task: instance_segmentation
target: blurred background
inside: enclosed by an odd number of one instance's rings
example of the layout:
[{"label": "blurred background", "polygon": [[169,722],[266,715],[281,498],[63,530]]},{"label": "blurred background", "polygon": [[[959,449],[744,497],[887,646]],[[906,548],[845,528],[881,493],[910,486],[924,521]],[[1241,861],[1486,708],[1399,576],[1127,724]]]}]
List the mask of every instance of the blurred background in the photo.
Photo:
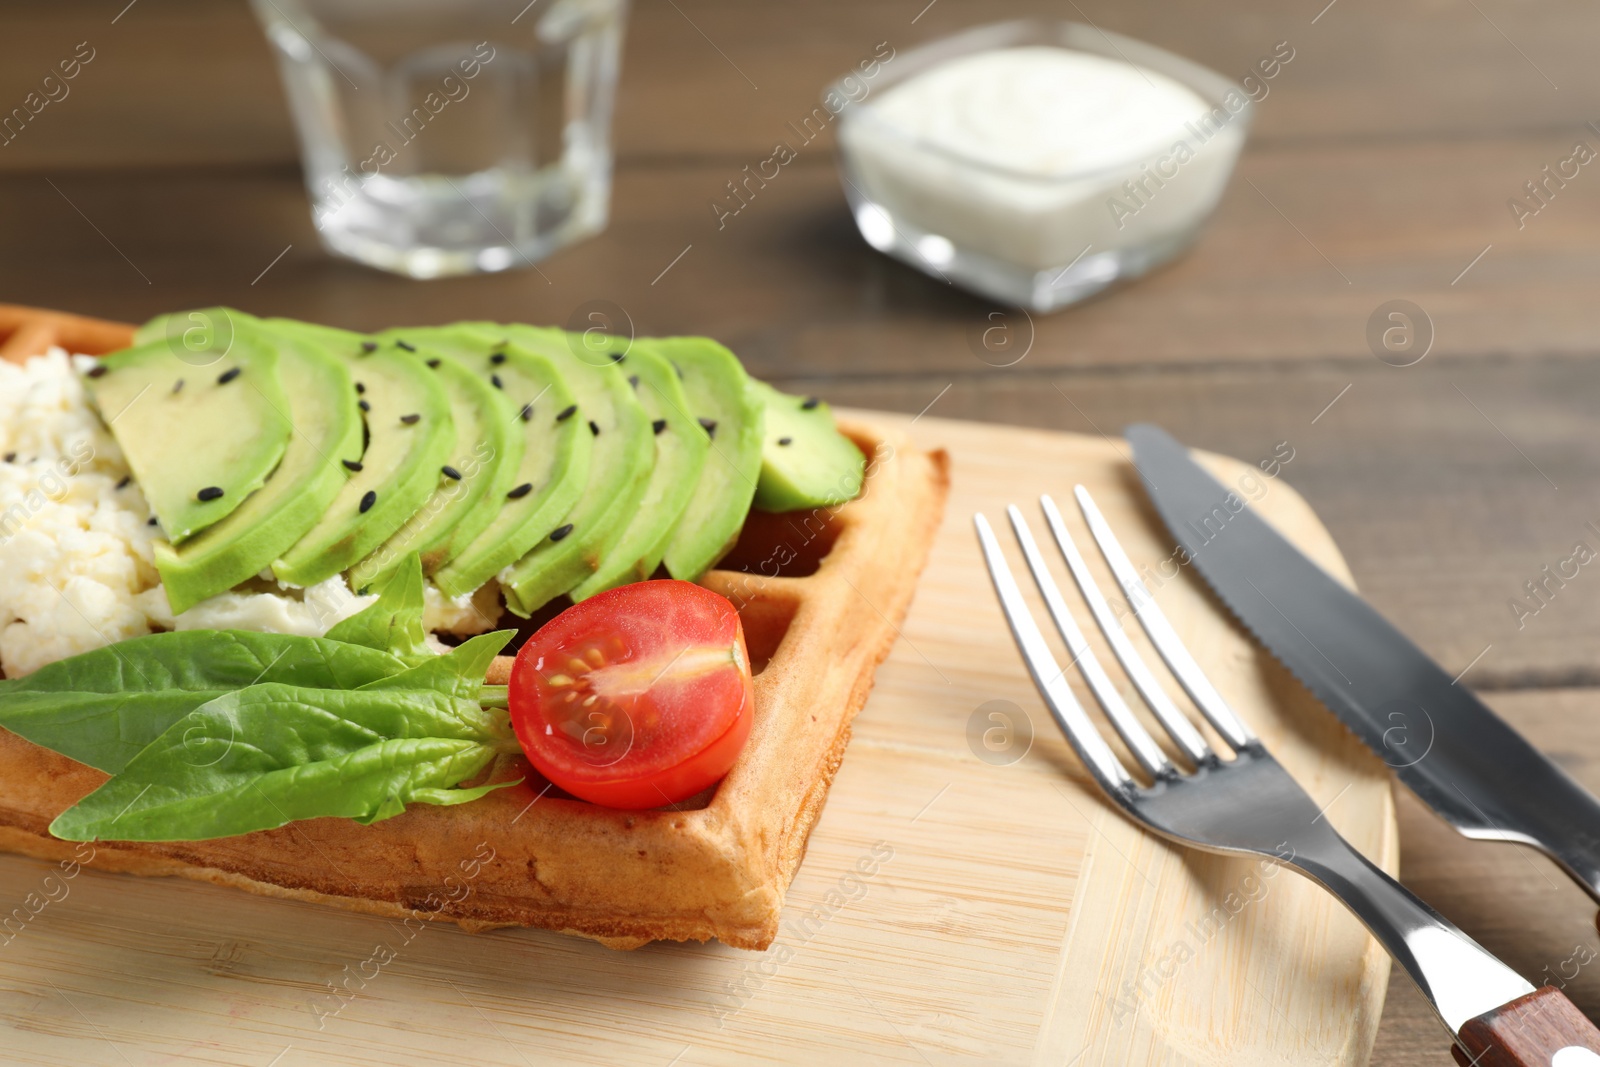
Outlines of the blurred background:
[{"label": "blurred background", "polygon": [[[627,21],[613,135],[616,163],[609,228],[524,270],[419,283],[328,257],[313,231],[295,135],[271,51],[245,0],[93,0],[47,5],[1,2],[0,111],[19,105],[59,61],[86,47],[94,54],[69,86],[0,149],[0,299],[137,322],[172,308],[220,303],[359,329],[480,317],[566,325],[590,306],[623,316],[639,334],[705,333],[730,345],[755,375],[844,404],[1115,436],[1129,420],[1157,421],[1189,443],[1254,461],[1291,446],[1283,477],[1311,501],[1342,547],[1366,596],[1444,665],[1490,695],[1540,743],[1542,724],[1565,723],[1555,754],[1581,777],[1600,749],[1600,731],[1572,724],[1600,681],[1600,596],[1566,589],[1532,616],[1515,610],[1529,583],[1600,527],[1600,360],[1600,168],[1600,67],[1592,61],[1600,10],[1576,0],[1229,1],[1204,5],[1098,0],[1041,3],[962,0],[638,0]],[[984,21],[1027,16],[1071,19],[1157,44],[1239,80],[1282,41],[1295,53],[1261,98],[1249,141],[1212,223],[1190,254],[1136,282],[1050,316],[1031,315],[957,291],[871,250],[856,232],[841,190],[831,128],[803,145],[793,133],[829,83],[886,44],[897,51]],[[1530,975],[1562,946],[1529,949],[1503,937],[1483,903],[1528,881],[1525,869],[1476,888],[1481,913],[1452,916]],[[1424,359],[1399,367],[1371,339],[1384,307],[1409,300]],[[1448,881],[1448,864],[1426,869],[1437,827],[1406,807],[1407,874]],[[779,140],[797,155],[730,217],[727,184],[770,157]],[[1389,1020],[1378,1053],[1398,1057],[1410,1031]],[[1429,1024],[1417,1014],[1417,1046],[1440,1056]],[[1410,988],[1395,982],[1390,1011],[1405,1014]]]}]

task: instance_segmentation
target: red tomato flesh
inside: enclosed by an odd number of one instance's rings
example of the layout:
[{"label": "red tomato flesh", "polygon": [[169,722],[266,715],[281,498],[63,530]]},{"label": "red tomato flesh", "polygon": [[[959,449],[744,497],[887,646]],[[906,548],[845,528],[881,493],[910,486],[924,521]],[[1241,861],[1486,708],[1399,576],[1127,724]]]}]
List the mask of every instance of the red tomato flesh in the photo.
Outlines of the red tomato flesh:
[{"label": "red tomato flesh", "polygon": [[753,685],[741,620],[728,599],[690,582],[661,580],[628,585],[601,593],[572,607],[538,630],[518,652],[508,685],[512,724],[526,756],[549,781],[576,797],[610,807],[632,809],[657,807],[689,798],[724,777],[748,739],[753,713]]}]

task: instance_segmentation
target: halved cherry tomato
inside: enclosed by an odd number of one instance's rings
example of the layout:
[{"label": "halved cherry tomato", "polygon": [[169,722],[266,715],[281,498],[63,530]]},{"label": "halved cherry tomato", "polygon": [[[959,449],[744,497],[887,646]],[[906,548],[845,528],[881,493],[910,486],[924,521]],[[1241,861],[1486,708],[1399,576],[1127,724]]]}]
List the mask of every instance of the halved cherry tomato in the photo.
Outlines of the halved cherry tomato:
[{"label": "halved cherry tomato", "polygon": [[604,806],[633,809],[658,807],[691,797],[726,775],[749,736],[753,712],[753,685],[742,624],[728,599],[690,582],[661,580],[628,585],[601,593],[572,607],[538,630],[519,651],[510,677],[509,704],[513,727],[528,758],[548,780],[572,795]]}]

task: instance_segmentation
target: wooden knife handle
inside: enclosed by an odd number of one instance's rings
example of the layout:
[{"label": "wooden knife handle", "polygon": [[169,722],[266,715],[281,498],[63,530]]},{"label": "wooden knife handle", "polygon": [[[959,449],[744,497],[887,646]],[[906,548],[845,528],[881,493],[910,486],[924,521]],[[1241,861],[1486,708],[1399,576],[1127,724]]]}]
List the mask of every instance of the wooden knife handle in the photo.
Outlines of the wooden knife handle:
[{"label": "wooden knife handle", "polygon": [[1453,1054],[1462,1067],[1600,1067],[1600,1032],[1557,988],[1546,986],[1473,1019],[1461,1027]]}]

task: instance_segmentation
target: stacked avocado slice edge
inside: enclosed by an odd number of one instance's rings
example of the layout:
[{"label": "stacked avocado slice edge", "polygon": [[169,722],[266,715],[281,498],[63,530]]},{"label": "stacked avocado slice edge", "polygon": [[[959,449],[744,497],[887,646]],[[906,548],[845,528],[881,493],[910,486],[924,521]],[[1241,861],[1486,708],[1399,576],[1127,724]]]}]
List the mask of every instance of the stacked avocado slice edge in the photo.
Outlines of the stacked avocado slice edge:
[{"label": "stacked avocado slice edge", "polygon": [[154,557],[175,614],[259,576],[304,588],[343,574],[357,593],[380,585],[414,552],[435,585],[448,597],[468,596],[497,579],[510,611],[526,617],[562,595],[576,600],[660,573],[695,581],[734,547],[749,510],[787,511],[836,506],[860,494],[866,459],[836,428],[826,404],[782,393],[748,376],[734,353],[704,337],[621,339],[524,325],[471,322],[361,334],[287,319],[260,319],[232,309],[215,308],[156,318],[139,330],[133,347],[105,357],[87,374],[90,397],[121,448],[164,534]]}]

